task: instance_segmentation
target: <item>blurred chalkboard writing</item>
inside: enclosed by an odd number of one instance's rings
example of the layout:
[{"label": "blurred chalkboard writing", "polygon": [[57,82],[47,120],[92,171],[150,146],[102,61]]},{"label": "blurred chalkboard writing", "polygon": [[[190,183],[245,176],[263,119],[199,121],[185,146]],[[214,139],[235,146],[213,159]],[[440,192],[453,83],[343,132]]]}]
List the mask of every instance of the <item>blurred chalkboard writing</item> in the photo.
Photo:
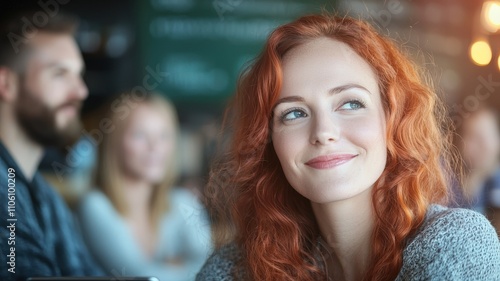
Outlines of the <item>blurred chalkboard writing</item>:
[{"label": "blurred chalkboard writing", "polygon": [[159,86],[159,90],[165,93],[176,103],[203,104],[219,104],[229,98],[234,92],[237,79],[244,66],[259,53],[265,40],[271,31],[279,25],[290,21],[302,15],[310,13],[319,13],[323,10],[332,10],[334,1],[305,0],[173,0],[136,1],[139,12],[140,31],[138,35],[142,57],[142,65],[158,70],[165,79]]}]

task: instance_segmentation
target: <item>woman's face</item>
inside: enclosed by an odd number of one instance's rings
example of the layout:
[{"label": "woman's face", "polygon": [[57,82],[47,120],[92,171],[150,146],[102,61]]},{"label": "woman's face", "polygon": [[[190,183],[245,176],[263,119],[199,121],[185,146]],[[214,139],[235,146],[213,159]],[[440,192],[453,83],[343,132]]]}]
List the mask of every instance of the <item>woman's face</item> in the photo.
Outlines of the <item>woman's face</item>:
[{"label": "woman's face", "polygon": [[486,110],[482,110],[472,114],[469,118],[465,119],[463,126],[463,142],[461,147],[464,159],[471,170],[478,170],[481,172],[491,172],[498,164],[498,158],[500,155],[500,134],[497,123],[496,116],[491,112]]},{"label": "woman's face", "polygon": [[122,160],[123,168],[125,173],[133,178],[154,184],[162,181],[168,168],[167,164],[173,155],[175,140],[174,126],[170,116],[156,107],[149,105],[139,105],[132,113],[128,124],[125,130],[123,141]]},{"label": "woman's face", "polygon": [[290,50],[283,59],[283,84],[279,99],[273,111],[273,120],[272,141],[286,178],[295,190],[313,202],[325,203],[347,199],[355,196],[372,187],[383,171],[386,163],[386,135],[385,117],[376,76],[370,66],[346,44],[332,39],[319,38]]}]

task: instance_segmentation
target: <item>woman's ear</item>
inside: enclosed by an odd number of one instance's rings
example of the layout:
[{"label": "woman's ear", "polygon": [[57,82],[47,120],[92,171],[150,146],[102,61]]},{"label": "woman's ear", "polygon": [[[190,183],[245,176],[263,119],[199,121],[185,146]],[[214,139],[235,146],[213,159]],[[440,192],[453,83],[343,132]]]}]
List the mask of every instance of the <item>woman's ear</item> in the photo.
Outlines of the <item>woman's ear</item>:
[{"label": "woman's ear", "polygon": [[18,89],[17,88],[17,75],[9,68],[4,66],[0,66],[0,101],[5,102],[12,102],[16,97]]}]

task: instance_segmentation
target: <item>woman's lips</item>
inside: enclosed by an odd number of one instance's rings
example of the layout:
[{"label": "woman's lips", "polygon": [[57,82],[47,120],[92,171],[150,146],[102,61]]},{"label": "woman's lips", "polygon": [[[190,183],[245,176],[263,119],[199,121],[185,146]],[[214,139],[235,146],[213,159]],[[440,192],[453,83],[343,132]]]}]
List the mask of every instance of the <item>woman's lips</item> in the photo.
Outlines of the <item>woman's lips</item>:
[{"label": "woman's lips", "polygon": [[357,156],[357,154],[334,154],[330,155],[320,156],[312,159],[305,163],[307,165],[313,168],[318,169],[327,169],[335,167],[343,164],[347,162]]}]

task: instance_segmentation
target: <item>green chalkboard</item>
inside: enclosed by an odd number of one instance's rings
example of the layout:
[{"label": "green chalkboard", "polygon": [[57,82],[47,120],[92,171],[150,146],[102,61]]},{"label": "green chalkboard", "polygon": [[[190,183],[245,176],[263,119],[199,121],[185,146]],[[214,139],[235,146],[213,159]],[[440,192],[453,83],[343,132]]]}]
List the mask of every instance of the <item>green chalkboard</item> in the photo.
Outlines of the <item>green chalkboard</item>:
[{"label": "green chalkboard", "polygon": [[226,101],[234,92],[237,79],[244,66],[252,60],[260,51],[270,31],[282,24],[309,13],[319,13],[325,10],[331,11],[335,6],[335,1],[317,0],[178,0],[151,0],[147,1],[136,1],[139,14],[139,38],[143,66],[161,71],[164,78],[157,86],[157,90],[164,93],[177,104],[217,104]]}]

